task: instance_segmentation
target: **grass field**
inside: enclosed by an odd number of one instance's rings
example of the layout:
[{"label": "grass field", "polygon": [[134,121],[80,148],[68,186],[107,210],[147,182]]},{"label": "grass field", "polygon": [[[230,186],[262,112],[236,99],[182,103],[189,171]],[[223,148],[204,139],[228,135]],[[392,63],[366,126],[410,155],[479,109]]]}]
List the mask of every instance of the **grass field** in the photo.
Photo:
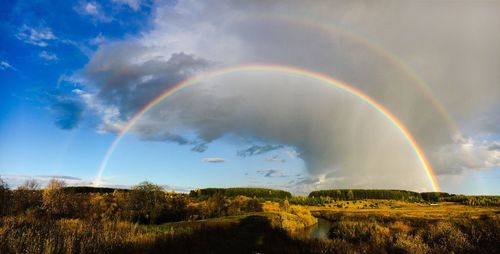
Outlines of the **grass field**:
[{"label": "grass field", "polygon": [[[41,190],[35,189],[1,190],[0,215],[0,253],[198,253],[500,253],[500,207],[497,196],[445,196],[454,202],[440,199],[435,203],[421,199],[408,200],[394,199],[358,199],[350,195],[350,200],[334,199],[330,197],[303,197],[281,198],[268,194],[283,193],[278,191],[259,191],[249,188],[242,188],[236,190],[263,196],[226,196],[218,190],[211,195],[191,195],[168,192],[153,184],[145,183],[131,190],[107,190],[92,192],[91,188],[80,189],[48,188]],[[378,190],[366,192],[375,195],[400,192]],[[354,193],[365,193],[359,189]]]},{"label": "grass field", "polygon": [[333,204],[325,206],[307,206],[312,213],[325,212],[340,213],[354,215],[367,215],[374,214],[384,216],[394,216],[406,218],[444,219],[478,219],[482,216],[494,217],[496,215],[500,214],[500,207],[475,207],[449,202],[441,202],[436,204],[420,203],[412,203],[399,201],[385,200],[361,200],[357,201],[338,201]]}]

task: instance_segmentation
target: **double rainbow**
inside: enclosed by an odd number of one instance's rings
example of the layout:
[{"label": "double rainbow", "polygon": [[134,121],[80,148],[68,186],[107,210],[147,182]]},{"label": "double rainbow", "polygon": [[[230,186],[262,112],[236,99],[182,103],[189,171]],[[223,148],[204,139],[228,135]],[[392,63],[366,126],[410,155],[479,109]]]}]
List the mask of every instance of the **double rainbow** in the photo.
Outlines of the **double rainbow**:
[{"label": "double rainbow", "polygon": [[434,191],[439,191],[439,187],[432,168],[419,145],[404,124],[397,118],[385,107],[363,92],[356,88],[326,75],[312,71],[291,66],[259,64],[257,65],[244,65],[220,69],[202,73],[179,83],[169,88],[148,103],[132,117],[126,123],[108,149],[100,165],[94,181],[94,186],[100,186],[102,175],[113,152],[122,139],[125,135],[143,115],[160,102],[182,89],[190,86],[200,81],[210,78],[232,73],[243,72],[279,72],[297,75],[317,80],[330,85],[335,88],[342,90],[359,99],[380,113],[401,132],[412,148],[427,176]]}]

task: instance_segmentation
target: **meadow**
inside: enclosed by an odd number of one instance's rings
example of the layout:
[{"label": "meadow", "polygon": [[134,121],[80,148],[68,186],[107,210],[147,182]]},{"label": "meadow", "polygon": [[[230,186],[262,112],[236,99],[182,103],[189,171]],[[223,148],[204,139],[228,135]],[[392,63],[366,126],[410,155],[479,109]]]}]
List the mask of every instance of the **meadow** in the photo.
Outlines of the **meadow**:
[{"label": "meadow", "polygon": [[[498,253],[500,249],[500,196],[463,196],[444,193],[425,194],[394,190],[328,190],[313,193],[306,197],[293,196],[286,191],[252,188],[209,189],[193,190],[189,194],[169,192],[154,184],[146,182],[139,184],[131,189],[120,189],[81,187],[66,187],[64,183],[54,179],[42,190],[35,181],[29,181],[15,189],[10,189],[3,183],[0,188],[0,253]],[[325,236],[320,238],[312,237],[309,230],[317,225],[328,220]]]}]

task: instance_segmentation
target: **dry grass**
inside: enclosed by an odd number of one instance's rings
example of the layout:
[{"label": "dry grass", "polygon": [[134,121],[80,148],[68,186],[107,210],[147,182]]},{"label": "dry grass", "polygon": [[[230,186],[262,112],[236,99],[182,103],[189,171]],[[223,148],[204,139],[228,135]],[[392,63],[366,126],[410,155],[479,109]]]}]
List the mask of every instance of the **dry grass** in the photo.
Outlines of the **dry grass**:
[{"label": "dry grass", "polygon": [[342,201],[336,202],[329,207],[309,206],[309,210],[313,213],[328,211],[337,213],[340,212],[346,215],[382,215],[390,217],[417,218],[426,218],[439,220],[440,219],[478,219],[482,216],[487,216],[491,217],[500,213],[500,207],[475,207],[453,203],[440,203],[437,205],[431,205],[424,203],[408,203],[400,201],[382,200],[362,200],[357,202],[349,201]]}]

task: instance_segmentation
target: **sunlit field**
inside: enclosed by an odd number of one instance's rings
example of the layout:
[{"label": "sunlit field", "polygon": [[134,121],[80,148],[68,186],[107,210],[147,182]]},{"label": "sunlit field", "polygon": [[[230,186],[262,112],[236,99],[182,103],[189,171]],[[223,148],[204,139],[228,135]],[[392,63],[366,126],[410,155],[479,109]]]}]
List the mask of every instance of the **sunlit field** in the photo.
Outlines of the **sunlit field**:
[{"label": "sunlit field", "polygon": [[[404,201],[397,199],[356,199],[355,195],[345,195],[339,201],[326,196],[314,197],[298,197],[284,191],[254,188],[193,190],[188,194],[166,192],[159,186],[146,182],[136,186],[130,190],[64,187],[64,182],[53,180],[46,189],[41,190],[31,181],[15,190],[1,189],[2,215],[0,222],[0,252],[5,253],[156,253],[160,252],[187,253],[343,253],[347,252],[408,253],[447,253],[454,252],[497,253],[500,236],[500,196],[476,197],[462,197],[455,202],[444,201],[443,197],[433,201],[425,200],[417,193],[412,193],[413,201]],[[371,190],[372,194],[383,193],[383,190]],[[300,205],[295,203],[317,203],[314,205]],[[474,205],[464,200],[474,200],[478,202]],[[342,190],[352,194],[352,190]]]}]

